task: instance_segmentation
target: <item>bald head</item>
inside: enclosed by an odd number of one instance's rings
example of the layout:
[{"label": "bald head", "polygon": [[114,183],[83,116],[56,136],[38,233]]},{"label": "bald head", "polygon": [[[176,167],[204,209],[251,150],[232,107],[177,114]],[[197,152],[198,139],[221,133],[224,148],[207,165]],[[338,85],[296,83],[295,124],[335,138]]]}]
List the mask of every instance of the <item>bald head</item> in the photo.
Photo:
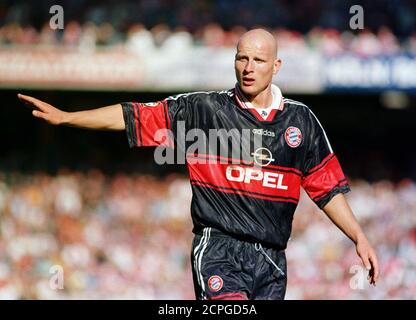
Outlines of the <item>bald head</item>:
[{"label": "bald head", "polygon": [[253,29],[243,34],[239,40],[237,46],[237,53],[241,47],[244,46],[256,47],[265,53],[269,54],[275,58],[277,55],[277,42],[274,36],[269,32],[264,29]]},{"label": "bald head", "polygon": [[253,29],[242,35],[237,45],[237,51],[235,57],[235,70],[237,81],[241,90],[245,95],[254,105],[265,106],[270,105],[272,98],[271,87],[273,75],[277,73],[281,65],[281,61],[277,56],[277,43],[275,37],[270,33],[263,29]]}]

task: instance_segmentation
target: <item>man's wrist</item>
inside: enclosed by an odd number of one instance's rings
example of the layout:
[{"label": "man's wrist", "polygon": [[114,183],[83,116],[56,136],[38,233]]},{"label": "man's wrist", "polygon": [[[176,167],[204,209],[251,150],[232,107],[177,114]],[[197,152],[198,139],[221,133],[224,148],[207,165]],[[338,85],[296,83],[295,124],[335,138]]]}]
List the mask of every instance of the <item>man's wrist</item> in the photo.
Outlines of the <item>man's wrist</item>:
[{"label": "man's wrist", "polygon": [[355,237],[353,237],[353,242],[354,240],[355,244],[359,244],[358,243],[363,241],[367,241],[367,239],[363,232],[361,231],[360,231],[356,233]]},{"label": "man's wrist", "polygon": [[73,115],[73,113],[71,112],[62,112],[61,119],[59,125],[62,125],[71,126]]}]

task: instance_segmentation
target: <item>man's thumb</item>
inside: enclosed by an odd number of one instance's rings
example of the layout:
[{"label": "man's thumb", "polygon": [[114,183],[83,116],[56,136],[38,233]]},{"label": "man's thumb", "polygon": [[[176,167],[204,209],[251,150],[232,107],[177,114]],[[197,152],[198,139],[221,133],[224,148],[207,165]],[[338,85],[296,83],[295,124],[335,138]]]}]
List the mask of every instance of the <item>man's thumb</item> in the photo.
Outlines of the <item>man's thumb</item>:
[{"label": "man's thumb", "polygon": [[42,113],[36,110],[33,110],[32,113],[32,115],[39,118],[43,118]]}]

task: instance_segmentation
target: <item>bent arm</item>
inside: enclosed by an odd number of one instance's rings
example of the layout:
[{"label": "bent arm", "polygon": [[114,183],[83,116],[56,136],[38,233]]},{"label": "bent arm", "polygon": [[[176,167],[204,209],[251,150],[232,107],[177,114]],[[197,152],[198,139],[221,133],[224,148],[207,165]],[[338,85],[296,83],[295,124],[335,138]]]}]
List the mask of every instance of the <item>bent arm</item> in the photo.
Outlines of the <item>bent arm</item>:
[{"label": "bent arm", "polygon": [[343,194],[338,194],[333,197],[323,209],[326,214],[335,225],[348,237],[355,243],[358,256],[360,257],[364,265],[369,271],[369,275],[368,279],[371,284],[375,284],[379,275],[378,259],[374,250],[368,241],[364,233],[354,215]]},{"label": "bent arm", "polygon": [[40,118],[53,125],[63,125],[80,128],[98,130],[124,130],[125,126],[121,104],[117,104],[94,109],[74,112],[65,112],[47,103],[32,97],[20,94],[19,93],[18,98],[25,103],[29,105],[34,109],[32,112],[33,116]]}]

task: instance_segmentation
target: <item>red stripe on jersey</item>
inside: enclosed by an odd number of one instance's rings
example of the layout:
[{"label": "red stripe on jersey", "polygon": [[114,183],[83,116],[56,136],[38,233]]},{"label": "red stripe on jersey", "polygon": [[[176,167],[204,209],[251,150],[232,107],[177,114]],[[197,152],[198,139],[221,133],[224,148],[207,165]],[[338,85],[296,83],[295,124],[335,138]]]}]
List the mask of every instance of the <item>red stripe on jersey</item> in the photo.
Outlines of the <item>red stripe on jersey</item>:
[{"label": "red stripe on jersey", "polygon": [[301,177],[293,172],[279,172],[267,170],[267,167],[258,167],[209,161],[207,162],[199,163],[195,160],[188,157],[187,162],[191,180],[200,185],[204,184],[206,187],[229,193],[245,194],[245,195],[256,198],[269,198],[266,200],[298,202],[299,198]]},{"label": "red stripe on jersey", "polygon": [[[167,132],[160,132],[156,135],[159,129],[168,129],[168,125],[166,122],[165,111],[166,113],[166,106],[164,102],[157,102],[152,104],[140,103],[138,104],[139,112],[140,117],[139,117],[141,133],[142,146],[157,146],[162,144],[166,145],[170,144],[169,140],[167,136]],[[164,141],[158,141],[163,137],[165,137]]]},{"label": "red stripe on jersey", "polygon": [[141,146],[142,145],[141,136],[141,132],[139,126],[139,120],[138,109],[138,105],[137,103],[133,103],[133,107],[134,115],[136,134],[137,146]]},{"label": "red stripe on jersey", "polygon": [[329,192],[335,187],[345,185],[347,181],[336,156],[333,154],[325,158],[320,164],[308,172],[313,172],[307,176],[302,178],[302,185],[305,190],[311,199],[315,200],[322,197]]},{"label": "red stripe on jersey", "polygon": [[273,109],[265,120],[266,121],[271,121],[274,119],[276,112],[277,114],[278,109]]},{"label": "red stripe on jersey", "polygon": [[274,118],[278,110],[279,109],[275,109],[271,110],[271,111],[266,119],[265,119],[260,115],[258,111],[253,108],[247,108],[247,110],[251,112],[258,120],[263,122],[266,121],[272,121]]},{"label": "red stripe on jersey", "polygon": [[244,294],[236,292],[237,293],[226,293],[211,297],[207,300],[248,300],[247,296]]},{"label": "red stripe on jersey", "polygon": [[322,167],[326,165],[326,163],[334,157],[335,157],[335,154],[333,153],[331,153],[323,159],[320,164],[319,164],[308,171],[307,175],[311,174],[316,171],[320,169]]},{"label": "red stripe on jersey", "polygon": [[247,108],[247,110],[253,114],[259,121],[266,121],[255,109],[251,108]]}]

